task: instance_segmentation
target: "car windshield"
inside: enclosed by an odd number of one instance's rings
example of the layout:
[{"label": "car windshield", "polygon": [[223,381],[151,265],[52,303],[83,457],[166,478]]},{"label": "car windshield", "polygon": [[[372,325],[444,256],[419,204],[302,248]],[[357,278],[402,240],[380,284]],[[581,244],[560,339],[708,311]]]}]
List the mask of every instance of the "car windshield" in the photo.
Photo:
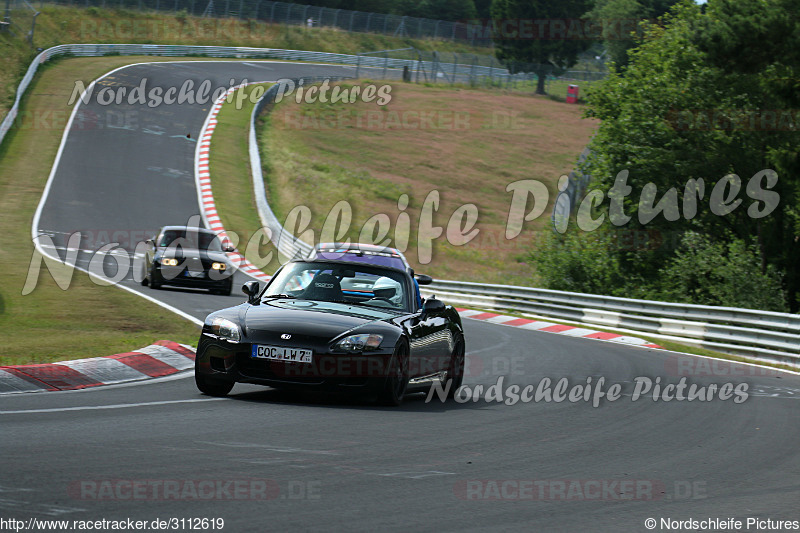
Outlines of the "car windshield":
[{"label": "car windshield", "polygon": [[345,303],[405,311],[410,310],[410,305],[403,273],[395,270],[367,265],[362,266],[339,264],[335,262],[295,262],[287,265],[272,279],[263,296],[284,295],[299,299]]},{"label": "car windshield", "polygon": [[191,229],[178,229],[174,230],[165,230],[158,243],[158,247],[179,247],[189,249],[194,249],[216,251],[222,251],[222,247],[221,243],[215,234]]}]

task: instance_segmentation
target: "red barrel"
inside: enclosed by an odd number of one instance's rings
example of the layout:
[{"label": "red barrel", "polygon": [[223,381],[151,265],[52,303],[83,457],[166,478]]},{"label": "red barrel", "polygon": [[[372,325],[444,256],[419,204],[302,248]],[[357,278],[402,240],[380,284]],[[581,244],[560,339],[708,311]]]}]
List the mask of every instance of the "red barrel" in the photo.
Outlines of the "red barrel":
[{"label": "red barrel", "polygon": [[570,103],[574,104],[578,103],[579,87],[576,85],[569,84],[567,92],[566,103]]}]

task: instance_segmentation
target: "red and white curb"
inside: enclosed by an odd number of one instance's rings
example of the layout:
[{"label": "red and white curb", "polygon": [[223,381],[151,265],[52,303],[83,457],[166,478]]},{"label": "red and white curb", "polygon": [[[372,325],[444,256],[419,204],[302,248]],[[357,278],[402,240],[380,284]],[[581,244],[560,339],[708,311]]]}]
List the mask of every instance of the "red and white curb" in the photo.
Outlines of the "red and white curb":
[{"label": "red and white curb", "polygon": [[[215,205],[211,184],[209,168],[209,160],[211,140],[215,129],[218,123],[217,116],[222,106],[231,93],[249,84],[243,84],[231,88],[215,101],[201,131],[195,159],[195,172],[202,215],[209,229],[216,232],[223,241],[232,242],[228,237],[223,226]],[[238,269],[255,278],[265,281],[271,278],[256,267],[237,251],[228,254],[234,261]]]},{"label": "red and white curb", "polygon": [[73,390],[105,385],[163,377],[193,368],[195,355],[194,350],[190,347],[173,342],[163,340],[133,352],[94,358],[65,361],[53,363],[11,366],[0,366],[0,394],[43,391],[54,391]]},{"label": "red and white curb", "polygon": [[517,327],[524,329],[560,334],[569,336],[603,340],[651,348],[663,349],[663,347],[640,338],[605,332],[580,327],[522,318],[482,311],[458,308],[457,309],[461,317],[489,322],[494,324]]}]

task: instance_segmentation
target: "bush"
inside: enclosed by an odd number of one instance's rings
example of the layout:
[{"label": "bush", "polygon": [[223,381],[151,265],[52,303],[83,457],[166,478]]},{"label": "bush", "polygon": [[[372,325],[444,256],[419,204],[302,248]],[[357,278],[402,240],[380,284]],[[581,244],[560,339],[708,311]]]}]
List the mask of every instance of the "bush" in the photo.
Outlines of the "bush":
[{"label": "bush", "polygon": [[761,271],[761,259],[755,246],[749,246],[740,239],[731,238],[725,242],[714,242],[709,237],[688,231],[683,237],[681,249],[677,251],[674,258],[660,272],[662,298],[667,300],[708,305],[736,307],[785,312],[785,301],[780,276],[774,267],[768,266],[765,273]]}]

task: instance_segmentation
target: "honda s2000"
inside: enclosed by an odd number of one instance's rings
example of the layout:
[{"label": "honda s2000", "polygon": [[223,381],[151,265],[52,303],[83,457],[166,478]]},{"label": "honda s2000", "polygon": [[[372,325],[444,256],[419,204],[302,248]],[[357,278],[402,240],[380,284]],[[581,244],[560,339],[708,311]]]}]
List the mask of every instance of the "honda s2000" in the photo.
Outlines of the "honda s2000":
[{"label": "honda s2000", "polygon": [[273,387],[356,392],[377,397],[381,403],[398,406],[407,392],[428,390],[437,380],[452,396],[461,384],[464,370],[465,341],[460,317],[454,308],[433,297],[424,301],[421,310],[417,305],[412,271],[391,267],[352,262],[316,259],[290,262],[280,268],[263,290],[255,280],[245,284],[243,290],[248,296],[248,302],[215,312],[206,318],[198,345],[195,372],[197,386],[204,394],[226,395],[237,382],[268,385]]}]

